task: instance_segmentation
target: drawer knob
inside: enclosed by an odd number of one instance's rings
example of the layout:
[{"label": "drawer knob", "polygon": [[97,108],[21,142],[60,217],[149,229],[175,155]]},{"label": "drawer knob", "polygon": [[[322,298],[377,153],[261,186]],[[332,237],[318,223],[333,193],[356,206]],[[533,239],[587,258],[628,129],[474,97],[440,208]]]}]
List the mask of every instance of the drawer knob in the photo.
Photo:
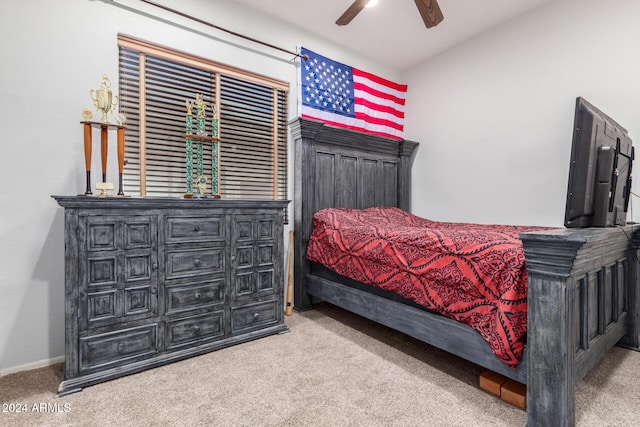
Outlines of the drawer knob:
[{"label": "drawer knob", "polygon": [[197,291],[194,295],[194,299],[199,300],[201,296],[202,295],[198,292]]},{"label": "drawer knob", "polygon": [[259,319],[260,313],[257,312],[253,314],[255,315],[253,316],[255,320],[256,319],[257,321],[258,317]]},{"label": "drawer knob", "polygon": [[194,333],[197,335],[201,334],[200,333],[200,327],[198,326],[194,326]]},{"label": "drawer knob", "polygon": [[117,351],[120,355],[124,350],[124,343],[119,343],[117,346]]},{"label": "drawer knob", "polygon": [[200,227],[199,226],[195,226],[194,229],[195,232],[199,232],[200,231]]},{"label": "drawer knob", "polygon": [[198,267],[201,265],[201,261],[198,259],[197,258],[194,262],[195,266]]}]

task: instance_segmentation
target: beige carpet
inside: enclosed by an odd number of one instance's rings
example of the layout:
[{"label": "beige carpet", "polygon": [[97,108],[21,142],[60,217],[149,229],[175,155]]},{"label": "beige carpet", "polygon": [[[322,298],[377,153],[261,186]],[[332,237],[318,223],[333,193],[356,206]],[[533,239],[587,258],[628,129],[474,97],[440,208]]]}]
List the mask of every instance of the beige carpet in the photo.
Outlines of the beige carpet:
[{"label": "beige carpet", "polygon": [[[526,426],[526,413],[477,388],[482,369],[410,338],[329,305],[321,305],[315,310],[286,317],[291,333],[269,337],[87,388],[82,392],[59,398],[55,394],[61,378],[61,365],[0,377],[0,403],[5,411],[12,404],[24,405],[28,411],[21,413],[0,412],[0,425],[7,426],[318,426]],[[615,348],[577,387],[577,426],[640,426],[640,353]]]}]

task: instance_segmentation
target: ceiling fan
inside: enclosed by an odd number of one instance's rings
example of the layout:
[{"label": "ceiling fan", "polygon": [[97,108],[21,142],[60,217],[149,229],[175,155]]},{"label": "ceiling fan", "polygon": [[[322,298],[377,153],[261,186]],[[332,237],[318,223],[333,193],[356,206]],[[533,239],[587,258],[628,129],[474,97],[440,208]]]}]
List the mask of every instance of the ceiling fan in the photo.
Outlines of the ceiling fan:
[{"label": "ceiling fan", "polygon": [[[414,0],[414,1],[427,28],[433,27],[439,24],[444,18],[439,6],[437,0]],[[362,9],[368,4],[370,0],[355,0],[351,5],[338,19],[335,23],[340,26],[349,24]]]}]

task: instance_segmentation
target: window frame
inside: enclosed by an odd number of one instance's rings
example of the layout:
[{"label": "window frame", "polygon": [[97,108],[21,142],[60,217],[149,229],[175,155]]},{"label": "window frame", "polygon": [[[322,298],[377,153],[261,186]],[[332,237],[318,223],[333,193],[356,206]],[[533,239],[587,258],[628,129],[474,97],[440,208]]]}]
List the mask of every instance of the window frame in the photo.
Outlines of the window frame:
[{"label": "window frame", "polygon": [[[145,86],[145,66],[147,56],[213,73],[215,82],[212,102],[218,112],[220,145],[224,144],[225,121],[223,119],[224,110],[220,107],[224,104],[221,94],[223,86],[222,79],[236,79],[248,84],[260,85],[262,89],[270,89],[272,101],[270,116],[271,123],[263,122],[263,130],[270,127],[270,137],[262,133],[260,142],[270,144],[271,158],[265,163],[270,166],[272,175],[265,186],[264,181],[260,188],[251,189],[245,181],[228,186],[235,188],[235,192],[241,194],[225,194],[222,184],[224,171],[224,157],[220,160],[219,186],[222,197],[229,198],[246,198],[261,199],[269,198],[264,190],[270,186],[270,199],[288,199],[288,109],[289,83],[223,64],[201,57],[119,34],[118,39],[120,68],[119,72],[122,80],[122,48],[138,55],[138,130],[137,141],[133,148],[137,145],[139,164],[135,165],[140,169],[129,168],[129,174],[125,164],[125,175],[128,179],[127,191],[131,192],[135,182],[135,176],[137,172],[139,196],[148,196],[147,163],[147,120],[148,114],[146,110],[147,90]],[[248,127],[241,132],[249,139],[253,135]],[[232,169],[237,172],[244,170],[242,165],[234,164]],[[252,168],[246,167],[250,177]],[[245,147],[254,147],[250,141]],[[168,174],[167,179],[176,177]],[[267,171],[268,166],[263,168],[262,172]],[[167,156],[167,163],[172,156]],[[129,151],[132,147],[129,140]]]}]

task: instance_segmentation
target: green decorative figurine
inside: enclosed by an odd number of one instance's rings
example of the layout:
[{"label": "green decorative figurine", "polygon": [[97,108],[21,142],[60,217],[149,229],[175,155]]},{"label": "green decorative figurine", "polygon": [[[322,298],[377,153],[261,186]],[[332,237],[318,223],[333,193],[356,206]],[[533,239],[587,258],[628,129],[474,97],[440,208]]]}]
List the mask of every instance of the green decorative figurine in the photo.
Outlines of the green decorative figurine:
[{"label": "green decorative figurine", "polygon": [[[218,122],[216,115],[216,107],[212,106],[213,113],[212,126],[212,137],[207,136],[206,125],[207,116],[206,112],[207,106],[202,94],[196,94],[194,101],[190,100],[186,101],[187,114],[186,115],[186,182],[187,192],[184,198],[204,198],[209,197],[220,198],[218,185],[219,163]],[[212,193],[208,196],[204,194],[208,180],[204,173],[203,159],[204,153],[203,142],[212,142]],[[194,181],[193,166],[193,145],[194,139],[196,144],[196,178]],[[195,107],[196,125],[195,134],[193,127],[193,110]],[[198,194],[193,195],[194,185],[196,185]]]},{"label": "green decorative figurine", "polygon": [[[192,169],[193,147],[193,139],[187,136],[186,139],[186,192],[187,196],[191,195],[193,191],[193,174]],[[193,101],[186,100],[186,105],[187,110],[186,121],[186,135],[193,135],[193,117],[192,115]]]}]

